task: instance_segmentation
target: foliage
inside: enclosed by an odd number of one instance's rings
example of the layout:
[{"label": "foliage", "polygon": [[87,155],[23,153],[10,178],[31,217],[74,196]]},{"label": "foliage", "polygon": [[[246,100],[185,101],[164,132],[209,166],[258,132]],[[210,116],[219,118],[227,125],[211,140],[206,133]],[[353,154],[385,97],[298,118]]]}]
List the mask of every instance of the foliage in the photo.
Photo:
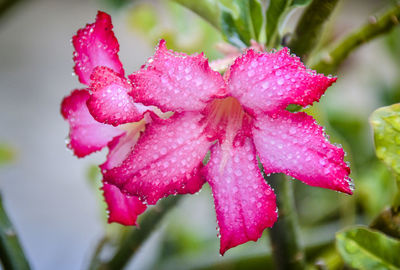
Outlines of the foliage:
[{"label": "foliage", "polygon": [[376,151],[377,157],[383,160],[396,174],[400,174],[400,104],[395,104],[390,106],[380,108],[373,113],[371,117],[371,123],[374,129],[374,135]]},{"label": "foliage", "polygon": [[359,269],[400,269],[400,241],[391,238],[379,232],[363,227],[356,227],[340,232],[336,236],[337,246],[340,254],[346,263],[352,267]]},{"label": "foliage", "polygon": [[15,158],[15,151],[12,147],[7,144],[3,143],[0,143],[0,165],[5,164],[12,162]]}]

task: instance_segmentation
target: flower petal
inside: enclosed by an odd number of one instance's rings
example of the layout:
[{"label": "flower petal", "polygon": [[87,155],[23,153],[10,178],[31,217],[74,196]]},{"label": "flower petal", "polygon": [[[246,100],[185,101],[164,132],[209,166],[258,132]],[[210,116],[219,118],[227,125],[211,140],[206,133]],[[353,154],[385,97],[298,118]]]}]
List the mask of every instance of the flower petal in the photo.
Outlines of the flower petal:
[{"label": "flower petal", "polygon": [[254,146],[251,140],[247,138],[242,146],[236,146],[226,153],[218,143],[212,147],[210,161],[205,168],[206,178],[211,187],[213,193],[217,218],[220,230],[221,242],[220,253],[224,254],[226,250],[251,240],[255,241],[261,237],[262,233],[266,227],[271,227],[277,219],[276,204],[276,198],[271,187],[264,180],[258,167]]},{"label": "flower petal", "polygon": [[330,85],[336,81],[336,78],[327,77],[305,67],[298,57],[291,56],[287,48],[285,48],[275,53],[255,53],[252,49],[237,59],[230,69],[228,77],[228,92],[238,99],[245,108],[256,113],[261,111],[270,112],[280,109],[284,109],[290,104],[297,104],[303,106],[309,105],[319,100],[321,96]]},{"label": "flower petal", "polygon": [[86,103],[90,96],[90,94],[85,90],[74,90],[70,96],[64,98],[61,105],[61,112],[63,116],[70,124],[70,135],[69,133],[70,140],[68,147],[72,149],[77,157],[83,157],[93,152],[100,150],[115,137],[124,133],[125,132],[111,126],[100,123],[93,119],[87,108]]},{"label": "flower petal", "polygon": [[79,77],[80,82],[87,85],[90,83],[90,76],[93,70],[97,66],[106,66],[112,69],[116,72],[122,75],[124,74],[123,68],[118,56],[119,48],[118,42],[112,30],[113,26],[111,22],[111,17],[106,13],[99,11],[97,15],[95,23],[91,24],[87,24],[85,28],[78,30],[77,34],[73,37],[72,42],[75,49],[73,60],[74,60],[75,64],[74,68],[75,72]]},{"label": "flower petal", "polygon": [[96,67],[93,72],[91,78],[92,80],[89,89],[93,92],[87,104],[90,112],[97,121],[115,126],[127,123],[138,121],[143,118],[143,113],[149,110],[145,106],[135,103],[132,98],[128,93],[132,90],[132,87],[125,78],[122,77],[111,69],[106,67]]},{"label": "flower petal", "polygon": [[144,133],[139,139],[133,150],[125,161],[121,165],[110,170],[102,170],[105,180],[119,187],[125,192],[138,197],[150,204],[154,204],[161,198],[173,194],[196,193],[205,182],[199,173],[199,170],[202,166],[202,161],[211,144],[207,139],[203,131],[203,127],[199,122],[203,115],[196,113],[183,113],[177,114],[166,120],[161,120],[154,117],[153,122],[147,125]]},{"label": "flower petal", "polygon": [[116,222],[127,226],[132,225],[136,225],[137,216],[144,212],[147,207],[137,198],[139,197],[125,195],[115,186],[105,183],[104,183],[102,188],[105,201],[107,204],[109,213],[108,220],[109,223]]},{"label": "flower petal", "polygon": [[344,153],[343,149],[330,144],[321,126],[317,125],[312,117],[302,112],[296,113],[291,113],[287,111],[282,111],[271,116],[267,115],[259,116],[255,122],[255,127],[253,130],[254,142],[262,163],[267,174],[274,173],[284,173],[300,180],[308,185],[331,189],[347,193],[352,195],[352,188],[351,181],[349,177],[350,170],[346,163],[343,161]]},{"label": "flower petal", "polygon": [[155,105],[165,112],[170,111],[182,112],[183,111],[199,111],[203,109],[208,101],[214,96],[224,94],[224,88],[225,84],[221,75],[209,67],[208,61],[202,54],[189,56],[182,53],[177,53],[167,49],[164,40],[161,40],[154,56],[148,60],[147,64],[139,71],[129,76],[136,88],[134,95],[135,100],[146,105]]},{"label": "flower petal", "polygon": [[125,159],[129,156],[133,149],[140,136],[140,132],[144,130],[145,124],[145,120],[138,122],[129,124],[123,128],[128,131],[123,134],[115,138],[110,142],[108,143],[109,153],[108,153],[106,162],[99,167],[103,170],[109,170],[116,167],[120,166]]}]

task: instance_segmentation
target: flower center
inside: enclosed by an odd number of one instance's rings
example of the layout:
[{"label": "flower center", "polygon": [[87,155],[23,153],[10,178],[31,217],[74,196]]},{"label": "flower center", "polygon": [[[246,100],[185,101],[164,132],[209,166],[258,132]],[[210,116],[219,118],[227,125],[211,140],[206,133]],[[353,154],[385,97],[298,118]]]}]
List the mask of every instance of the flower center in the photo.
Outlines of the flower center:
[{"label": "flower center", "polygon": [[227,144],[230,146],[233,144],[237,136],[238,135],[243,133],[243,125],[248,122],[251,118],[243,109],[243,108],[237,99],[233,97],[225,97],[227,98],[213,100],[206,108],[205,111],[206,130],[209,135],[210,139],[218,139],[221,144]]}]

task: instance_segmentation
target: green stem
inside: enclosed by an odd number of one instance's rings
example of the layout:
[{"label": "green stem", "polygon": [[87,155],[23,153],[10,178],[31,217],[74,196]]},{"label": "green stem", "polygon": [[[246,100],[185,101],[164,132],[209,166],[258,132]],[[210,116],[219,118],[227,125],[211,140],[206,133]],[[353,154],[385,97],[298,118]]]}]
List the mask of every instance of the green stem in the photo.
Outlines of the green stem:
[{"label": "green stem", "polygon": [[100,260],[101,254],[101,253],[107,244],[108,244],[109,240],[107,236],[104,236],[98,243],[91,258],[88,270],[94,270],[99,269],[99,268],[102,263],[101,258]]},{"label": "green stem", "polygon": [[197,1],[189,0],[171,0],[187,8],[195,13],[204,19],[217,29],[220,30],[220,25],[219,21],[220,19],[219,12],[220,14],[219,8],[217,4],[215,4],[215,1],[205,0],[195,0]]},{"label": "green stem", "polygon": [[[182,196],[171,196],[163,200],[155,207],[147,211],[144,217],[139,221],[139,225],[131,230],[126,236],[120,243],[111,259],[107,262],[99,263],[99,258],[93,258],[92,261],[93,263],[98,265],[98,267],[95,265],[91,265],[89,269],[114,270],[123,269],[130,260],[135,253],[157,226],[167,212],[177,204],[181,197]],[[96,254],[100,254],[102,252],[96,251]]]},{"label": "green stem", "polygon": [[324,24],[329,18],[331,14],[338,2],[338,0],[313,0],[304,12],[301,17],[298,23],[291,39],[288,47],[304,61],[314,48],[319,40]]},{"label": "green stem", "polygon": [[322,73],[332,73],[353,50],[378,36],[388,32],[399,24],[400,16],[400,4],[398,4],[379,17],[370,16],[369,22],[357,30],[342,39],[325,52],[321,54],[320,58],[315,61],[311,65],[312,68]]},{"label": "green stem", "polygon": [[298,238],[298,225],[296,211],[295,213],[294,199],[292,187],[292,182],[284,175],[274,175],[268,178],[268,182],[274,189],[277,196],[277,200],[279,212],[279,219],[269,231],[273,255],[277,268],[281,270],[286,269],[304,269],[305,265],[304,252],[302,247],[300,246]]},{"label": "green stem", "polygon": [[30,269],[28,261],[26,258],[17,236],[16,232],[11,222],[8,217],[3,205],[2,198],[0,194],[0,259],[4,269],[11,270],[21,270]]}]

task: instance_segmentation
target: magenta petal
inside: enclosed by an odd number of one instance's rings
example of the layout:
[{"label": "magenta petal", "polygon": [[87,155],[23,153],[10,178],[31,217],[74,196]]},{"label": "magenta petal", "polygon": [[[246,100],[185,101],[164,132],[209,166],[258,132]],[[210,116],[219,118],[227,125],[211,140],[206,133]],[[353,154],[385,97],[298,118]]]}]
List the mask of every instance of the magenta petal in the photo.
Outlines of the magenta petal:
[{"label": "magenta petal", "polygon": [[102,188],[105,201],[107,204],[109,213],[108,220],[109,223],[115,222],[119,223],[123,225],[136,225],[137,216],[144,212],[147,208],[137,197],[133,196],[129,196],[124,194],[116,187],[110,184],[104,183]]},{"label": "magenta petal", "polygon": [[121,77],[120,75],[109,68],[105,67],[96,67],[93,72],[91,78],[90,90],[93,92],[87,104],[90,112],[97,121],[115,126],[127,123],[139,121],[143,118],[143,113],[147,111],[146,107],[140,104],[135,103],[132,98],[128,93],[132,90],[132,87],[125,78]]},{"label": "magenta petal", "polygon": [[287,48],[285,48],[275,53],[256,53],[251,49],[245,54],[237,59],[230,69],[228,79],[228,90],[232,96],[238,98],[242,105],[250,111],[261,112],[259,111],[270,112],[279,109],[284,109],[290,104],[297,104],[303,106],[309,105],[319,100],[321,96],[330,85],[336,81],[336,78],[327,77],[305,67],[298,57],[292,56]]},{"label": "magenta petal", "polygon": [[260,238],[264,229],[273,225],[277,219],[276,204],[276,199],[272,189],[264,180],[258,167],[254,146],[248,137],[242,146],[233,147],[230,151],[224,152],[218,143],[212,147],[210,161],[205,168],[206,176],[207,180],[211,187],[213,193],[218,223],[220,231],[221,239],[220,253],[224,254],[226,250],[251,240],[255,241]]},{"label": "magenta petal", "polygon": [[141,70],[129,76],[136,88],[134,94],[135,100],[146,105],[155,105],[165,112],[168,111],[175,111],[179,112],[186,111],[199,111],[203,109],[208,101],[214,96],[224,94],[224,81],[221,75],[210,68],[207,60],[202,54],[189,56],[181,53],[177,53],[167,49],[164,40],[161,40],[157,50],[155,54]]},{"label": "magenta petal", "polygon": [[144,123],[138,122],[140,123],[132,123],[128,131],[123,134],[119,136],[114,138],[111,142],[108,143],[109,153],[108,153],[106,162],[99,167],[103,170],[109,170],[116,167],[120,166],[122,163],[129,155],[132,151],[140,135],[140,131],[143,129]]},{"label": "magenta petal", "polygon": [[117,39],[116,39],[112,30],[113,26],[111,22],[111,17],[106,13],[99,11],[96,18],[96,22],[92,24],[87,24],[85,28],[78,30],[77,34],[73,37],[72,42],[75,49],[73,60],[74,60],[75,64],[74,68],[75,72],[79,77],[80,82],[87,85],[90,83],[90,76],[93,70],[97,66],[106,66],[112,69],[116,72],[122,75],[124,74],[123,68],[118,56],[119,46]]},{"label": "magenta petal", "polygon": [[100,150],[110,142],[115,137],[124,133],[125,132],[111,126],[100,123],[93,119],[87,108],[86,103],[90,96],[90,94],[85,90],[74,90],[70,96],[64,98],[61,105],[61,112],[63,116],[70,124],[70,135],[69,133],[70,140],[68,147],[72,149],[77,157],[82,157],[94,152]]},{"label": "magenta petal", "polygon": [[265,173],[284,173],[293,177],[309,185],[314,186],[331,189],[347,193],[352,195],[351,185],[351,181],[349,177],[350,169],[344,161],[344,150],[333,145],[325,138],[325,134],[322,127],[316,124],[315,120],[310,116],[302,112],[296,113],[291,113],[287,111],[282,111],[271,116],[266,115],[258,116],[253,130],[254,142],[262,163],[264,165]]},{"label": "magenta petal", "polygon": [[196,113],[184,113],[177,114],[166,120],[153,119],[153,123],[147,125],[144,133],[139,139],[133,150],[125,161],[121,165],[110,170],[102,170],[105,180],[119,187],[125,192],[139,197],[143,200],[150,204],[154,204],[161,198],[173,194],[196,193],[204,183],[204,179],[199,175],[199,170],[202,166],[202,161],[211,144],[207,139],[203,131],[203,127],[199,122],[203,115]]}]

